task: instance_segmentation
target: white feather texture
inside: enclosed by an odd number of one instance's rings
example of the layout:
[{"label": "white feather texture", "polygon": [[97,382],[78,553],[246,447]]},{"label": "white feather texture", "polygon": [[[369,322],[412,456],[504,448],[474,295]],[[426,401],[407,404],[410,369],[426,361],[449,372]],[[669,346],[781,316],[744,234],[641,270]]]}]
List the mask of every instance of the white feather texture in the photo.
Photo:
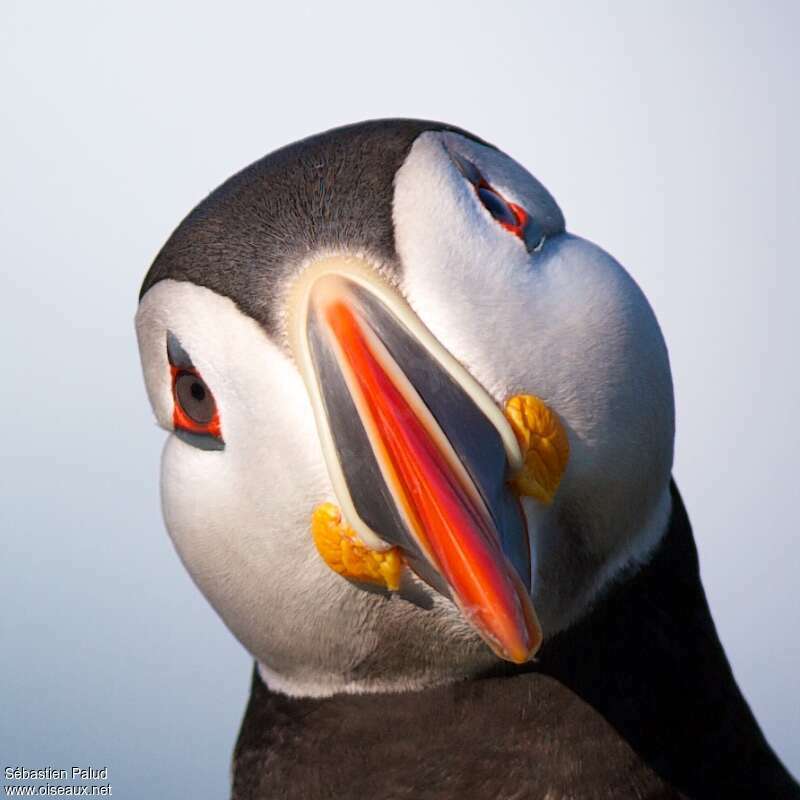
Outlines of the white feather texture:
[{"label": "white feather texture", "polygon": [[310,403],[299,372],[283,351],[229,299],[190,283],[165,280],[150,289],[140,304],[136,324],[148,392],[161,425],[171,431],[172,401],[166,347],[167,330],[176,335],[216,398],[225,444],[224,451],[200,450],[171,435],[163,450],[161,482],[163,513],[169,533],[182,560],[199,588],[244,646],[259,660],[272,686],[292,695],[321,696],[344,691],[384,691],[414,688],[466,676],[494,660],[451,603],[418,583],[414,587],[417,602],[421,595],[425,608],[396,594],[390,598],[357,588],[331,571],[317,554],[310,533],[311,510],[320,502],[337,502],[327,475]]},{"label": "white feather texture", "polygon": [[[437,338],[500,403],[515,393],[537,394],[559,414],[568,430],[571,452],[568,468],[553,505],[545,509],[526,501],[535,565],[533,596],[546,636],[562,629],[588,608],[597,591],[628,562],[645,558],[667,525],[670,508],[668,487],[673,455],[674,413],[672,386],[666,347],[651,308],[631,277],[614,259],[594,245],[563,232],[563,217],[551,197],[531,175],[503,154],[452,133],[422,133],[396,178],[394,213],[397,248],[404,267],[403,289],[409,302]],[[447,156],[447,147],[476,164],[486,180],[512,201],[526,208],[549,235],[541,251],[529,254],[523,242],[495,222]]]},{"label": "white feather texture", "polygon": [[[419,319],[500,405],[513,393],[536,393],[559,414],[568,432],[572,457],[554,503],[546,509],[533,501],[524,502],[533,544],[533,600],[547,637],[589,610],[594,597],[625,565],[645,559],[667,525],[674,417],[667,349],[648,303],[624,269],[598,247],[563,232],[562,214],[546,190],[508,156],[453,134],[425,133],[417,139],[395,180],[394,216],[401,293]],[[230,300],[192,283],[163,280],[145,293],[136,320],[148,394],[161,427],[172,430],[172,395],[165,343],[168,330],[178,338],[216,398],[226,449],[202,451],[171,435],[164,447],[161,484],[165,520],[178,553],[200,589],[241,642],[259,661],[270,686],[293,695],[411,689],[464,678],[490,666],[496,659],[450,602],[415,580],[409,592],[388,596],[355,587],[330,571],[315,552],[309,528],[311,511],[319,502],[336,502],[301,374],[285,350]],[[497,224],[453,164],[447,148],[471,160],[498,191],[527,210],[548,236],[541,250],[530,254],[521,240]],[[317,260],[338,254],[320,253],[297,264],[291,281]],[[273,286],[273,302],[284,303],[291,293],[289,286]]]}]

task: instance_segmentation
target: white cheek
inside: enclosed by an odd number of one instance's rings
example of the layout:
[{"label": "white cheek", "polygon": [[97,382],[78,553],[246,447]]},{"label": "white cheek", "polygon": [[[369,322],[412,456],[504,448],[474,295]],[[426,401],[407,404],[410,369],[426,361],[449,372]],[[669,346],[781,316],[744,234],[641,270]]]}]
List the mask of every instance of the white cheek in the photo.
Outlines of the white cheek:
[{"label": "white cheek", "polygon": [[[179,556],[200,590],[247,650],[263,659],[266,654],[292,651],[284,641],[289,619],[306,648],[310,638],[305,631],[305,613],[323,598],[332,580],[338,581],[317,556],[310,536],[309,523],[310,508],[325,494],[324,484],[315,487],[309,477],[314,472],[296,449],[278,450],[284,443],[260,440],[234,456],[230,451],[200,451],[171,435],[166,445],[162,462],[162,504],[166,525]],[[271,469],[265,464],[281,462],[283,469]]]},{"label": "white cheek", "polygon": [[164,446],[161,469],[161,492],[163,513],[167,527],[182,558],[196,580],[202,583],[203,575],[217,570],[223,573],[227,570],[228,548],[223,546],[226,541],[232,517],[236,516],[230,507],[224,508],[229,491],[230,462],[222,451],[203,451],[184,442],[174,436],[170,436]]},{"label": "white cheek", "polygon": [[[496,370],[486,369],[487,353],[495,354],[487,345],[497,334],[498,324],[509,317],[509,301],[525,292],[520,283],[526,281],[528,254],[522,242],[501,229],[477,203],[473,191],[451,165],[438,137],[424,133],[415,143],[407,160],[395,178],[394,217],[397,248],[403,264],[403,288],[411,305],[445,347],[458,357],[491,394],[503,394],[507,389]],[[470,152],[471,161],[479,160]]]},{"label": "white cheek", "polygon": [[[432,332],[501,404],[513,392],[535,393],[553,406],[569,425],[574,438],[589,447],[636,436],[651,423],[646,418],[649,400],[671,405],[668,362],[660,330],[645,298],[624,270],[602,250],[573,236],[558,235],[548,241],[541,253],[530,255],[520,241],[498,226],[482,212],[465,182],[453,170],[439,140],[427,133],[418,139],[396,179],[394,210],[397,247],[403,263],[403,287],[409,301]],[[461,139],[460,149],[472,148],[466,155],[496,182],[498,174],[515,179],[516,196],[535,203],[539,185],[509,159]],[[670,411],[665,407],[661,416],[665,422],[664,438],[670,439]]]},{"label": "white cheek", "polygon": [[162,301],[165,291],[156,285],[142,300],[136,314],[135,325],[144,379],[149,400],[159,425],[166,430],[172,430],[172,403],[171,378],[166,350],[167,308]]},{"label": "white cheek", "polygon": [[[550,588],[549,597],[560,602],[542,621],[559,628],[608,575],[579,577],[569,558],[591,549],[616,570],[624,553],[644,552],[663,529],[663,507],[671,469],[674,422],[671,381],[665,345],[649,304],[623,268],[597,246],[563,233],[549,237],[541,252],[530,255],[522,244],[484,214],[468,184],[452,168],[440,141],[431,133],[418,138],[396,178],[394,204],[396,244],[403,266],[403,288],[409,302],[431,331],[501,405],[513,393],[536,393],[563,418],[570,438],[570,461],[555,504],[547,512],[535,508],[528,527],[537,533],[537,576]],[[529,208],[541,200],[535,183],[501,156],[462,141],[458,148],[509,198]],[[576,521],[580,536],[560,530],[560,517]],[[557,576],[571,574],[582,584],[573,592]],[[554,544],[539,550],[548,536]]]},{"label": "white cheek", "polygon": [[256,362],[240,360],[228,364],[231,376],[227,382],[214,384],[225,444],[224,451],[203,451],[172,437],[164,451],[162,483],[165,516],[170,531],[196,537],[198,544],[203,543],[208,525],[215,526],[214,539],[218,547],[250,551],[254,560],[264,560],[298,547],[307,551],[311,537],[297,535],[298,530],[307,530],[312,507],[331,496],[324,464],[320,458],[313,418],[302,382],[290,363],[277,350]]},{"label": "white cheek", "polygon": [[172,401],[166,351],[166,330],[176,335],[214,395],[220,418],[225,450],[207,452],[170,435],[163,452],[161,482],[163,512],[170,536],[193,579],[239,638],[254,652],[264,652],[273,620],[300,611],[309,594],[329,579],[327,569],[315,553],[309,527],[312,507],[334,497],[319,449],[311,407],[302,380],[293,364],[254,321],[243,315],[229,299],[189,283],[163,281],[149,291],[136,318],[146,380],[159,422],[171,425]]},{"label": "white cheek", "polygon": [[[535,393],[551,404],[564,416],[577,397],[574,376],[584,339],[593,335],[580,299],[592,295],[595,277],[589,269],[577,280],[566,280],[557,255],[559,237],[546,244],[547,252],[531,256],[522,241],[500,227],[476,201],[474,192],[451,166],[439,140],[420,136],[396,178],[394,209],[397,248],[403,264],[403,288],[411,305],[441,342],[501,404],[514,392]],[[512,164],[511,160],[475,145],[465,153],[495,185],[497,173],[508,178],[512,168],[499,169],[498,158]],[[529,208],[536,201],[538,185],[519,168],[513,196]],[[561,218],[556,206],[543,212]],[[582,429],[582,414],[576,414],[575,424]],[[460,144],[461,152],[471,145]]]}]

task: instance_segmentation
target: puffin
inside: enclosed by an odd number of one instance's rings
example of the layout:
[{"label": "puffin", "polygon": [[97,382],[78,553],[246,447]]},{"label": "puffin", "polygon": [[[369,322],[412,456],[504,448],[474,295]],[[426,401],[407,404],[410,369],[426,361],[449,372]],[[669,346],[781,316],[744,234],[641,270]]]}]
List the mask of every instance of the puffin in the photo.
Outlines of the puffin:
[{"label": "puffin", "polygon": [[188,214],[161,249],[143,280],[135,323],[147,393],[158,424],[168,432],[159,474],[164,519],[178,555],[201,592],[254,660],[251,693],[233,755],[231,797],[235,800],[343,798],[800,798],[800,788],[770,748],[734,679],[705,598],[691,526],[672,475],[675,414],[668,352],[653,310],[634,280],[609,253],[566,229],[563,213],[548,190],[505,152],[458,127],[427,121],[393,118],[339,127],[279,149],[228,179]]}]

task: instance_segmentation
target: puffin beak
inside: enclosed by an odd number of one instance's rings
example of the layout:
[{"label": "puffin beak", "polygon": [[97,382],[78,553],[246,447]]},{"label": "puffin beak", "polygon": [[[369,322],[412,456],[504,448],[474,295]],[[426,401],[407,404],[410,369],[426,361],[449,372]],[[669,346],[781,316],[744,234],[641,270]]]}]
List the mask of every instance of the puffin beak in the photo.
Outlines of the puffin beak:
[{"label": "puffin beak", "polygon": [[530,597],[530,553],[527,529],[519,504],[507,484],[508,474],[522,462],[518,443],[505,417],[489,395],[435,339],[402,299],[376,278],[364,263],[354,258],[333,258],[316,264],[305,273],[290,300],[290,343],[309,391],[330,476],[345,520],[365,545],[376,550],[398,547],[410,569],[453,600],[498,656],[518,664],[531,659],[541,643],[541,633]]}]

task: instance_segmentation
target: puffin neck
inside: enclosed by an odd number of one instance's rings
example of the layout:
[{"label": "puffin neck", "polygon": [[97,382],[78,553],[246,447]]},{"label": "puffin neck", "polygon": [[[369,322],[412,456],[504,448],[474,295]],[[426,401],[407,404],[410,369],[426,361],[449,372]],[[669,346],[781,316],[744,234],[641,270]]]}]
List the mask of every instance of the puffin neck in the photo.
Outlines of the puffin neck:
[{"label": "puffin neck", "polygon": [[[714,626],[701,583],[695,544],[683,504],[673,484],[670,527],[649,563],[636,573],[612,585],[597,602],[592,613],[570,629],[545,642],[535,663],[518,666],[501,663],[477,679],[400,694],[336,695],[326,698],[292,698],[268,689],[256,672],[251,698],[236,748],[236,758],[262,748],[272,764],[294,762],[295,752],[282,754],[274,742],[290,730],[293,741],[319,748],[318,736],[329,742],[351,729],[341,742],[346,750],[349,735],[371,743],[377,768],[381,751],[395,752],[397,730],[416,759],[437,753],[436,769],[451,782],[471,772],[480,786],[490,786],[497,774],[475,774],[475,766],[494,752],[503,752],[510,773],[534,763],[543,786],[575,793],[578,787],[573,765],[578,758],[595,794],[606,784],[618,792],[621,773],[630,775],[631,787],[656,787],[664,797],[800,797],[800,791],[768,745],[737,686]],[[565,758],[553,757],[563,741]],[[346,753],[330,751],[330,759],[341,759]],[[475,742],[475,724],[481,725],[480,742]]]},{"label": "puffin neck", "polygon": [[[671,482],[672,514],[667,532],[646,566],[609,586],[588,616],[542,645],[537,663],[514,671],[552,677],[599,712],[658,774],[690,797],[747,796],[783,796],[796,785],[770,748],[738,686],[715,628],[700,576],[698,555],[689,519],[676,485]],[[499,671],[509,674],[504,664]]]}]

